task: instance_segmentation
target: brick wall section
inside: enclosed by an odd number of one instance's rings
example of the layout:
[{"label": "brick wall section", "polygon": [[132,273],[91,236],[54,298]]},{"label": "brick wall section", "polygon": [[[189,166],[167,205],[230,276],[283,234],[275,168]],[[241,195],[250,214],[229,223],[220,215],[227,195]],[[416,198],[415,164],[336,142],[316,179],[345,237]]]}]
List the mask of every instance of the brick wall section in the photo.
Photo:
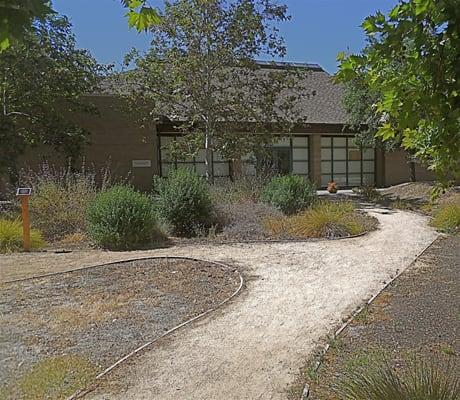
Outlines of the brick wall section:
[{"label": "brick wall section", "polygon": [[[158,156],[156,140],[156,128],[146,129],[140,129],[134,121],[122,110],[121,103],[114,101],[114,98],[105,96],[90,96],[89,101],[97,106],[101,115],[81,114],[75,114],[69,117],[91,133],[90,140],[91,144],[86,147],[84,156],[86,165],[93,166],[98,170],[109,165],[113,176],[118,177],[125,177],[129,175],[132,182],[138,189],[146,191],[150,190],[153,176],[158,173]],[[50,148],[40,147],[28,150],[20,160],[19,165],[24,166],[36,167],[45,160],[50,162],[50,164],[65,165],[67,161]],[[151,160],[151,167],[132,168],[132,160]]]}]

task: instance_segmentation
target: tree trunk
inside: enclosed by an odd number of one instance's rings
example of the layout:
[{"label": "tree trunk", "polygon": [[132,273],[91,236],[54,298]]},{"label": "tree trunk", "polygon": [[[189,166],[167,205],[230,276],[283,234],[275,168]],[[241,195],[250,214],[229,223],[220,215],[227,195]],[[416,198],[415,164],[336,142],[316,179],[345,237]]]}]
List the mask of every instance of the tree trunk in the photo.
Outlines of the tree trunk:
[{"label": "tree trunk", "polygon": [[213,184],[214,183],[213,162],[212,152],[211,139],[209,132],[205,132],[205,167],[206,179],[209,183]]}]

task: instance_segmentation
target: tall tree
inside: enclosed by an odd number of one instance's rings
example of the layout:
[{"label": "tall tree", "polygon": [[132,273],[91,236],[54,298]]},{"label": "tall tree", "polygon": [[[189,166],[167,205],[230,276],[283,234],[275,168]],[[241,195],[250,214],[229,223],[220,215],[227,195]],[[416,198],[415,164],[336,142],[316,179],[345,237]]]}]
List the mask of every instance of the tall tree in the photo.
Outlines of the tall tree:
[{"label": "tall tree", "polygon": [[445,183],[452,177],[459,176],[460,146],[460,0],[416,0],[404,1],[400,0],[387,16],[379,12],[367,18],[362,25],[367,35],[369,43],[364,52],[358,55],[338,55],[341,62],[338,78],[342,81],[349,82],[360,76],[371,91],[379,94],[375,105],[375,112],[381,115],[376,135],[384,140],[396,140],[401,142],[403,147],[412,152],[438,174],[439,178]]},{"label": "tall tree", "polygon": [[98,84],[101,74],[105,72],[106,68],[98,64],[87,51],[77,49],[70,24],[66,18],[54,15],[42,21],[36,21],[33,27],[24,32],[23,39],[0,54],[0,171],[4,173],[6,168],[14,166],[17,158],[27,146],[45,144],[64,151],[68,156],[76,158],[87,138],[87,133],[73,123],[65,116],[74,111],[91,111],[92,107],[82,100],[83,95],[93,90]]},{"label": "tall tree", "polygon": [[26,30],[30,28],[35,19],[42,19],[54,12],[51,8],[49,0],[0,0],[0,52],[6,50],[15,41],[21,39]]},{"label": "tall tree", "polygon": [[[308,95],[303,84],[306,71],[293,68],[281,71],[277,69],[263,69],[254,60],[261,57],[284,57],[286,49],[275,24],[289,19],[286,6],[278,5],[271,0],[178,0],[166,2],[164,11],[160,16],[161,22],[151,28],[153,35],[150,49],[144,56],[134,52],[127,56],[127,64],[134,62],[136,68],[121,76],[128,82],[122,87],[130,89],[129,97],[144,124],[151,122],[159,116],[166,116],[177,122],[176,126],[185,134],[183,142],[174,142],[181,147],[169,149],[175,153],[192,155],[205,146],[206,177],[212,181],[212,150],[229,159],[235,159],[253,149],[259,149],[273,140],[270,131],[288,132],[291,126],[301,120],[296,113],[295,107],[297,100]],[[139,104],[147,105],[139,108]]]}]

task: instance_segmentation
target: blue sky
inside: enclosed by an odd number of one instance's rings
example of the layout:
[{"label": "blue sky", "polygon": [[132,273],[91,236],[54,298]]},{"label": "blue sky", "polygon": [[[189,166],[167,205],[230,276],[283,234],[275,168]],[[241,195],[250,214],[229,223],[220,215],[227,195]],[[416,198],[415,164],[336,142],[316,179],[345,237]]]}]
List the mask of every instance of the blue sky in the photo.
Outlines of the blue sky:
[{"label": "blue sky", "polygon": [[[364,34],[359,26],[365,17],[379,10],[386,12],[396,4],[398,0],[283,0],[288,5],[292,20],[280,26],[282,34],[285,38],[288,51],[286,60],[300,62],[313,62],[318,63],[331,73],[336,72],[336,54],[341,51],[358,51],[364,46]],[[149,43],[149,35],[144,33],[140,34],[128,28],[122,7],[119,0],[53,0],[54,8],[59,12],[68,16],[72,23],[79,47],[86,48],[102,63],[113,63],[119,67],[124,56],[131,48],[146,49]],[[160,4],[158,0],[150,0],[151,5]]]}]

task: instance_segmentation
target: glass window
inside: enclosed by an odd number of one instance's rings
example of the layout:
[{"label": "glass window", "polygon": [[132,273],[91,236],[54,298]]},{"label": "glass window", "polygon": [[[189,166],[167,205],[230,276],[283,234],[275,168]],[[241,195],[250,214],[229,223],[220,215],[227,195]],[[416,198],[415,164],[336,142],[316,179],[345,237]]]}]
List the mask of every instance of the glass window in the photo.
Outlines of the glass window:
[{"label": "glass window", "polygon": [[205,160],[205,155],[206,153],[204,149],[200,149],[202,150],[199,150],[195,158],[195,161],[198,162],[204,162]]},{"label": "glass window", "polygon": [[293,147],[308,147],[308,137],[306,136],[293,136],[292,139]]},{"label": "glass window", "polygon": [[334,143],[333,156],[334,160],[346,160],[347,156],[347,153],[345,148],[335,148],[335,141],[334,139]]},{"label": "glass window", "polygon": [[375,175],[373,174],[363,174],[363,184],[367,185],[371,185],[375,183]]},{"label": "glass window", "polygon": [[321,164],[321,171],[323,174],[328,173],[330,174],[332,171],[332,166],[330,161],[322,161]]},{"label": "glass window", "polygon": [[361,162],[359,161],[349,161],[348,164],[348,172],[351,173],[356,173],[360,174],[361,170]]},{"label": "glass window", "polygon": [[300,161],[302,162],[296,161],[294,161],[293,164],[293,171],[291,171],[295,174],[308,174],[308,162]]},{"label": "glass window", "polygon": [[331,176],[328,174],[324,175],[322,175],[321,178],[321,185],[323,186],[327,186],[328,184],[331,180]]},{"label": "glass window", "polygon": [[326,137],[322,136],[321,139],[321,146],[324,147],[331,147],[331,137]]},{"label": "glass window", "polygon": [[346,172],[346,162],[344,161],[334,161],[333,164],[333,168],[334,174],[336,173],[343,174],[341,173],[345,174]]},{"label": "glass window", "polygon": [[360,186],[361,184],[361,174],[359,173],[357,174],[349,174],[348,177],[348,186]]},{"label": "glass window", "polygon": [[374,172],[375,166],[375,162],[373,161],[363,161],[363,172],[366,173],[370,173]]},{"label": "glass window", "polygon": [[322,147],[321,152],[321,161],[322,185],[325,186],[327,182],[333,179],[337,182],[339,186],[346,187],[358,186],[364,184],[373,184],[375,180],[375,167],[374,163],[375,157],[375,152],[373,148],[366,148],[362,150],[357,146],[353,137],[335,137],[322,137],[321,140]]},{"label": "glass window", "polygon": [[332,158],[332,154],[331,149],[326,149],[322,148],[321,151],[321,159],[324,160],[331,160]]},{"label": "glass window", "polygon": [[306,148],[297,149],[299,148],[293,148],[293,160],[308,160],[308,149]]},{"label": "glass window", "polygon": [[206,168],[205,163],[197,163],[195,164],[196,168],[196,173],[201,176],[205,176],[206,174]]},{"label": "glass window", "polygon": [[347,175],[345,174],[335,174],[334,172],[333,180],[340,186],[346,186],[347,184]]}]

